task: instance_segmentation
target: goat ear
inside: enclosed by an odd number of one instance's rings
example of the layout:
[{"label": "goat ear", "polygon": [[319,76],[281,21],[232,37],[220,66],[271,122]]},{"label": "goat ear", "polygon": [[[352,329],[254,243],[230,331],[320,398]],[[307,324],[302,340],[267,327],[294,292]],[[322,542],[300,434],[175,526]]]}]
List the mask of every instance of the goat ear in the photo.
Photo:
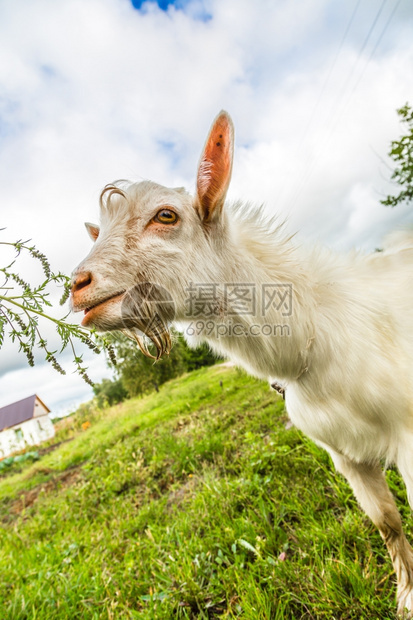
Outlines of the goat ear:
[{"label": "goat ear", "polygon": [[204,222],[210,222],[218,217],[222,210],[231,178],[233,154],[234,129],[232,121],[227,112],[221,111],[214,121],[201,156],[197,176],[197,184],[196,205]]},{"label": "goat ear", "polygon": [[99,226],[86,222],[85,225],[87,231],[90,237],[93,241],[96,241],[99,235],[100,230]]}]

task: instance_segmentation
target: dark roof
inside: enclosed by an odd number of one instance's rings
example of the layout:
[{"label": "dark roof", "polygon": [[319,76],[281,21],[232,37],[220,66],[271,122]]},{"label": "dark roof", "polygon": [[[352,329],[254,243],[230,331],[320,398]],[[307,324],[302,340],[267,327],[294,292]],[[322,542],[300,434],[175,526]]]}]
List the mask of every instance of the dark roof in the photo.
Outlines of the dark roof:
[{"label": "dark roof", "polygon": [[26,398],[1,408],[0,409],[0,432],[6,428],[12,427],[23,422],[33,418],[36,398],[43,404],[44,404],[35,394]]}]

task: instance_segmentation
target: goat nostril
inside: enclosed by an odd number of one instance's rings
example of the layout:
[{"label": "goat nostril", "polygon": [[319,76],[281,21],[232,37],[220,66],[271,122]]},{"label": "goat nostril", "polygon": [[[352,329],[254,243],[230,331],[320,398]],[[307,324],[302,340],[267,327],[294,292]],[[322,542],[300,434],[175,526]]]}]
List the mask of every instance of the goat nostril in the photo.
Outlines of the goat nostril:
[{"label": "goat nostril", "polygon": [[76,292],[88,286],[92,283],[92,274],[88,273],[84,274],[80,274],[74,281],[72,285],[72,292]]}]

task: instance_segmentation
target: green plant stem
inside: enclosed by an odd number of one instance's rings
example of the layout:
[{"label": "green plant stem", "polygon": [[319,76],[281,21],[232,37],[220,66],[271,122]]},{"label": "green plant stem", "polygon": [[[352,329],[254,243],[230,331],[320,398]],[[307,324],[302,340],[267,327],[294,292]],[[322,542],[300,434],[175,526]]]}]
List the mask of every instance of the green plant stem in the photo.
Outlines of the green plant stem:
[{"label": "green plant stem", "polygon": [[43,317],[53,322],[58,325],[66,327],[73,327],[78,328],[81,333],[88,337],[89,337],[89,333],[81,329],[78,325],[74,324],[67,324],[60,320],[50,316],[40,311],[33,308],[28,308],[21,304],[15,301],[14,300],[22,297],[9,297],[0,295],[0,301],[10,302],[12,304],[27,312],[31,312],[38,315]]}]

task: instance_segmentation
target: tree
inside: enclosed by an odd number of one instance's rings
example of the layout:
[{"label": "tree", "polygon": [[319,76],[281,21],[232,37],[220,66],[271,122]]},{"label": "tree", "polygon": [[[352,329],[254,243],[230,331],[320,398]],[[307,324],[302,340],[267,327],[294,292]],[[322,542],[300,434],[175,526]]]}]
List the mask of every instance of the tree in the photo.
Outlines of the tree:
[{"label": "tree", "polygon": [[380,201],[382,205],[394,207],[405,202],[409,202],[413,200],[413,110],[408,104],[396,111],[401,118],[401,122],[407,127],[407,133],[398,140],[391,142],[391,147],[389,155],[397,165],[393,172],[391,177],[402,189],[396,196],[388,195],[385,199]]},{"label": "tree", "polygon": [[[3,281],[0,285],[0,349],[6,336],[18,344],[20,350],[25,354],[30,366],[35,364],[34,352],[41,349],[46,360],[61,374],[66,374],[57,358],[58,350],[52,350],[42,332],[39,320],[46,321],[55,325],[61,345],[60,353],[67,347],[71,347],[76,370],[87,383],[93,384],[87,373],[87,369],[84,365],[82,356],[76,350],[76,344],[82,343],[96,353],[105,349],[114,364],[115,360],[114,352],[107,339],[93,332],[89,332],[78,325],[67,322],[67,314],[59,320],[48,313],[52,304],[49,298],[54,287],[60,287],[62,291],[60,303],[63,304],[67,300],[70,290],[70,278],[60,272],[54,274],[45,255],[27,241],[14,242],[0,241],[0,246],[11,249],[14,255],[5,267],[0,267],[0,273],[3,277]],[[29,284],[20,274],[17,268],[17,261],[25,254],[40,264],[43,277],[38,285]]]},{"label": "tree", "polygon": [[181,335],[180,337],[183,343],[183,349],[184,359],[186,367],[186,371],[190,372],[198,369],[204,366],[209,366],[215,364],[219,358],[210,349],[206,343],[202,344],[194,349],[187,346],[185,341]]},{"label": "tree", "polygon": [[181,341],[175,342],[169,355],[162,358],[156,362],[152,359],[142,354],[135,342],[120,334],[114,334],[112,342],[116,355],[116,374],[121,380],[124,387],[131,397],[138,396],[155,389],[164,382],[181,374],[186,371],[186,366],[183,360]]},{"label": "tree", "polygon": [[101,408],[106,405],[112,406],[113,405],[121,402],[126,399],[129,395],[123,384],[121,379],[113,380],[105,378],[100,383],[96,383],[93,388],[93,391],[96,397],[97,406]]},{"label": "tree", "polygon": [[121,381],[130,397],[142,395],[147,392],[155,390],[165,382],[186,372],[208,365],[213,365],[218,359],[205,345],[196,349],[190,349],[181,334],[173,332],[173,346],[168,356],[164,356],[156,362],[142,354],[135,342],[120,334],[113,334],[111,341],[116,354],[116,375]]}]

